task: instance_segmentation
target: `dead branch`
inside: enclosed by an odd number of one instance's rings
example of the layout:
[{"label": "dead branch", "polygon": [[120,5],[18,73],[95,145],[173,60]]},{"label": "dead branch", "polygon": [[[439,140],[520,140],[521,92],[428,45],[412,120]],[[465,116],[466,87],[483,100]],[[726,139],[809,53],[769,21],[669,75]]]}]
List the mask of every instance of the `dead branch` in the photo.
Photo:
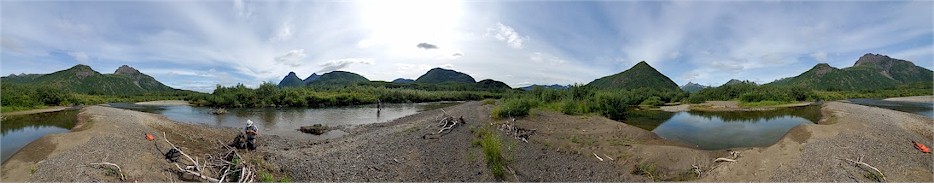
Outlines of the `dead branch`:
[{"label": "dead branch", "polygon": [[[422,138],[425,139],[430,138],[434,139],[435,138],[439,138],[445,134],[445,133],[449,132],[458,126],[465,123],[462,116],[458,120],[451,116],[448,116],[445,114],[438,124],[438,127],[440,127],[439,131],[423,135]],[[436,137],[429,137],[427,136],[432,136],[434,135],[439,135]]]},{"label": "dead branch", "polygon": [[101,162],[99,163],[91,163],[88,165],[96,165],[103,168],[104,165],[112,166],[115,167],[120,177],[121,182],[122,181],[125,181],[126,179],[125,175],[123,174],[122,170],[119,165],[113,163],[107,162]]},{"label": "dead branch", "polygon": [[724,158],[720,157],[722,158],[718,158],[713,161],[715,162],[736,162],[736,160],[732,159]]},{"label": "dead branch", "polygon": [[534,134],[537,130],[535,129],[529,129],[521,128],[516,126],[511,123],[516,121],[515,118],[512,118],[512,122],[508,121],[504,121],[506,122],[502,124],[501,123],[499,129],[505,133],[509,136],[511,136],[518,140],[520,140],[528,144],[528,140],[530,136]]},{"label": "dead branch", "polygon": [[211,182],[220,182],[220,180],[210,177],[203,175],[200,173],[193,171],[185,169],[183,169],[176,163],[173,164],[180,170],[178,171],[180,171],[188,173],[193,175],[198,176],[203,179],[207,180]]},{"label": "dead branch", "polygon": [[850,159],[844,158],[838,158],[840,159],[854,163],[857,167],[868,172],[879,175],[881,180],[878,182],[885,182],[885,176],[879,169],[861,161],[862,155],[855,160],[855,161]]},{"label": "dead branch", "polygon": [[600,157],[595,153],[592,154],[600,161],[604,161],[604,159]]}]

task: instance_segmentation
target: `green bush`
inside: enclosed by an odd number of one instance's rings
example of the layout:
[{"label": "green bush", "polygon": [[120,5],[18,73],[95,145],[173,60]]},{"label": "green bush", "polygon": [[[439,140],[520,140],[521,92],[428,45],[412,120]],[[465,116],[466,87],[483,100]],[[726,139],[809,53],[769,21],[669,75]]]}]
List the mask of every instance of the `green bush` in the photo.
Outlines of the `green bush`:
[{"label": "green bush", "polygon": [[661,98],[656,96],[653,96],[641,102],[640,105],[655,106],[660,106],[665,104],[663,103],[665,102],[661,101]]},{"label": "green bush", "polygon": [[495,118],[501,118],[512,117],[516,118],[520,117],[524,117],[528,115],[530,110],[535,104],[531,100],[525,99],[512,98],[504,100],[503,104],[496,107],[492,110],[491,115]]}]

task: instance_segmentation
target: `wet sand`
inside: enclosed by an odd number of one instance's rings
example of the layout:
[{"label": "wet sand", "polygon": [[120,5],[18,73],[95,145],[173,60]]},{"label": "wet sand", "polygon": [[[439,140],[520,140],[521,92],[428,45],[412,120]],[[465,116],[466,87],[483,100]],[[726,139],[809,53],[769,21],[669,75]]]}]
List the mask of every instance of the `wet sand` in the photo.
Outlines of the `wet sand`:
[{"label": "wet sand", "polygon": [[49,112],[61,111],[63,110],[72,109],[75,107],[55,106],[53,107],[46,108],[40,109],[28,110],[24,111],[8,112],[3,112],[2,115],[3,116],[24,115],[29,114],[33,114]]}]

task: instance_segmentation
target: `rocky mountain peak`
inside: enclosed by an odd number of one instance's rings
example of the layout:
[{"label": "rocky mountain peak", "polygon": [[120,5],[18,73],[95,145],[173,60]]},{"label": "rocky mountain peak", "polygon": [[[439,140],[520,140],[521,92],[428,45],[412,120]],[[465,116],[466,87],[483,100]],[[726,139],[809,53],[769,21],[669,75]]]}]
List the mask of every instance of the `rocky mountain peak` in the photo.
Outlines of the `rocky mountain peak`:
[{"label": "rocky mountain peak", "polygon": [[132,75],[136,75],[143,74],[140,72],[136,69],[127,65],[123,65],[117,69],[114,73],[117,74]]}]

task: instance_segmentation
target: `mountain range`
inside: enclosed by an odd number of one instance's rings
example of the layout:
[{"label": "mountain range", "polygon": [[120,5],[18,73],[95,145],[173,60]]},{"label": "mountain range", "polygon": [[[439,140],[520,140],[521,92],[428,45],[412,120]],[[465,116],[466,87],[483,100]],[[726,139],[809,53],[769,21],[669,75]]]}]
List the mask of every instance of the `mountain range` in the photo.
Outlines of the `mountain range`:
[{"label": "mountain range", "polygon": [[809,70],[797,76],[777,80],[765,85],[782,86],[793,86],[819,90],[866,90],[891,88],[903,85],[922,84],[930,86],[934,83],[934,72],[925,68],[917,66],[913,63],[909,61],[899,59],[895,59],[885,55],[867,53],[858,59],[853,66],[841,69],[836,68],[824,63],[817,64]]},{"label": "mountain range", "polygon": [[[500,81],[488,79],[477,81],[469,75],[454,70],[438,68],[435,68],[428,71],[416,80],[400,78],[395,79],[390,83],[403,84],[426,85],[446,85],[461,86],[461,88],[485,90],[495,90],[512,89],[508,85]],[[279,87],[298,87],[320,85],[348,85],[358,83],[363,83],[370,82],[370,80],[358,74],[345,71],[333,71],[321,75],[313,74],[304,80],[301,80],[293,71],[286,75],[278,84]],[[381,85],[383,83],[373,83]]]},{"label": "mountain range", "polygon": [[[862,56],[850,67],[839,69],[824,63],[817,64],[809,70],[797,76],[781,79],[763,85],[797,87],[819,90],[861,90],[884,89],[908,85],[934,86],[934,71],[920,67],[909,61],[894,58],[884,55],[870,53]],[[67,69],[48,74],[31,74],[11,75],[0,78],[2,82],[53,87],[76,93],[110,95],[130,95],[177,90],[164,84],[132,67],[123,65],[111,74],[101,74],[83,63]],[[647,88],[669,90],[695,91],[707,87],[698,84],[690,83],[680,87],[647,63],[643,61],[622,72],[594,80],[586,85],[601,89],[628,89]],[[507,84],[495,80],[487,79],[476,82],[474,78],[464,73],[448,69],[433,68],[415,80],[399,78],[390,83],[404,85],[454,85],[464,89],[511,89]],[[334,71],[319,75],[315,73],[304,79],[299,78],[293,71],[288,74],[277,85],[281,87],[299,87],[313,85],[345,85],[357,83],[368,83],[370,80],[358,74],[344,71]],[[746,84],[757,85],[753,82],[734,79],[723,85]],[[552,85],[545,88],[567,88],[566,86]],[[531,89],[534,85],[520,88],[526,90]]]},{"label": "mountain range", "polygon": [[165,85],[154,78],[126,65],[121,66],[112,74],[102,74],[94,70],[86,65],[80,64],[67,69],[48,74],[34,74],[12,75],[1,78],[2,82],[9,82],[15,84],[24,84],[53,87],[69,92],[88,94],[111,95],[135,95],[154,92],[176,91],[176,89]]},{"label": "mountain range", "polygon": [[707,88],[710,86],[706,86],[690,82],[680,87],[681,90],[691,93],[697,92],[705,88]]}]

